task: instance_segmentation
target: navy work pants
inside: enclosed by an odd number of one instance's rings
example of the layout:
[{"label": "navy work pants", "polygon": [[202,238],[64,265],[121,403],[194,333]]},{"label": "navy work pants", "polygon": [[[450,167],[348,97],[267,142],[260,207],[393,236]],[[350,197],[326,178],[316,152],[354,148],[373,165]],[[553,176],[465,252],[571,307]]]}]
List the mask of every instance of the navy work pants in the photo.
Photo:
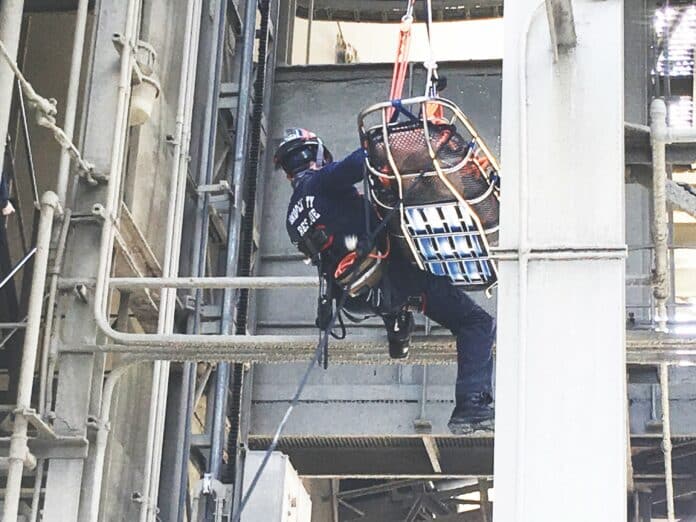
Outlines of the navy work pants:
[{"label": "navy work pants", "polygon": [[458,367],[456,387],[456,395],[458,399],[467,393],[491,392],[491,382],[493,365],[492,348],[495,337],[495,320],[472,300],[465,292],[453,284],[447,277],[437,276],[420,270],[409,263],[395,252],[390,258],[382,286],[383,291],[387,294],[387,302],[391,301],[390,308],[395,311],[405,304],[410,295],[423,297],[425,315],[442,326],[450,330],[456,338]]}]

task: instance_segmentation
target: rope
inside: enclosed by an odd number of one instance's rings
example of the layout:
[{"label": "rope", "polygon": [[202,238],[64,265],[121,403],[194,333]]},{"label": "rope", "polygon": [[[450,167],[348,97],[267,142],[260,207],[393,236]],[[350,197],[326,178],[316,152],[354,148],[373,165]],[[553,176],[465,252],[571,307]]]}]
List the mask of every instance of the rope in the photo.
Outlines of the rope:
[{"label": "rope", "polygon": [[56,124],[57,106],[56,99],[47,99],[39,95],[23,75],[16,63],[8,53],[4,43],[0,39],[0,52],[17,78],[22,90],[26,96],[28,104],[36,111],[36,120],[39,126],[49,129],[60,146],[65,149],[77,164],[77,172],[79,176],[84,177],[89,184],[96,185],[100,179],[105,180],[106,176],[97,174],[93,165],[82,157],[79,151],[64,131]]},{"label": "rope", "polygon": [[[402,96],[406,73],[408,69],[411,35],[411,31],[413,20],[413,11],[415,0],[408,0],[407,9],[406,13],[402,18],[400,27],[396,58],[395,60],[389,96],[390,100],[400,99]],[[389,111],[388,118],[390,120],[395,109],[390,107]]]},{"label": "rope", "polygon": [[[427,71],[427,75],[425,95],[431,98],[438,98],[438,86],[439,80],[438,69],[438,65],[436,60],[432,42],[432,28],[433,24],[432,17],[432,0],[426,0],[427,11],[426,24],[429,52],[429,58],[424,64]],[[425,103],[426,114],[424,116],[427,120],[436,121],[443,120],[444,116],[444,109],[442,105],[438,103]]]},{"label": "rope", "polygon": [[426,22],[426,27],[429,51],[429,58],[424,64],[427,71],[427,77],[425,95],[431,97],[437,97],[437,85],[438,75],[437,71],[438,65],[436,61],[432,43],[432,0],[426,0],[427,13]]}]

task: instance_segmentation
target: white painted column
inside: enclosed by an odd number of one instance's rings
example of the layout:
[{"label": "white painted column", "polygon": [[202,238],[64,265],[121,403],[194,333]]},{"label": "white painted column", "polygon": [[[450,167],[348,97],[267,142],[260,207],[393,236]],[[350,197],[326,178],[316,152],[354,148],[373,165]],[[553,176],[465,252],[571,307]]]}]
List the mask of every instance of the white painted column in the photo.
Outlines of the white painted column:
[{"label": "white painted column", "polygon": [[[624,324],[625,262],[620,253],[624,246],[623,41],[623,0],[573,0],[578,46],[554,59],[546,11],[541,0],[518,0],[506,3],[503,79],[502,164],[503,173],[501,249],[521,250],[520,259],[501,261],[498,313],[494,522],[614,522],[626,520],[626,429]],[[592,250],[594,259],[542,259],[545,250],[556,250],[578,258]]]}]

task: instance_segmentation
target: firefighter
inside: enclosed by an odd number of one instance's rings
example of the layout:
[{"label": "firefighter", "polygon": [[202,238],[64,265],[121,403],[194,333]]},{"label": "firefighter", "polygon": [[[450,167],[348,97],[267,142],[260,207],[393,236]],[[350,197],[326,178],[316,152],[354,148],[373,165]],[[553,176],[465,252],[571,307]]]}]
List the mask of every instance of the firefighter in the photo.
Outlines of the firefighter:
[{"label": "firefighter", "polygon": [[440,277],[418,269],[396,249],[390,249],[388,237],[379,237],[370,242],[368,230],[375,228],[379,218],[354,185],[363,180],[365,153],[360,148],[341,161],[333,161],[332,155],[317,135],[305,129],[288,129],[274,157],[275,165],[284,170],[294,189],[288,208],[286,226],[291,240],[307,257],[320,266],[320,272],[349,295],[345,308],[353,313],[365,308],[382,317],[387,331],[390,357],[406,358],[414,323],[413,315],[408,309],[409,303],[418,300],[425,315],[449,330],[456,336],[458,367],[455,395],[456,405],[448,425],[455,435],[493,430],[494,410],[492,403],[492,346],[495,336],[495,320],[446,277]]}]

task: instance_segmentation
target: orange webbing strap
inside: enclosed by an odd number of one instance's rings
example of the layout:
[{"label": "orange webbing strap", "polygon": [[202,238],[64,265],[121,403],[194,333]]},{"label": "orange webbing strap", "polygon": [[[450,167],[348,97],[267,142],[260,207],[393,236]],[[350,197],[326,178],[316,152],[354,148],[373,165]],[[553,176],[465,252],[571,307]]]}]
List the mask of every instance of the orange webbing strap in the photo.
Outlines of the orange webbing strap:
[{"label": "orange webbing strap", "polygon": [[445,123],[446,121],[444,118],[444,108],[442,104],[438,103],[433,103],[425,102],[426,112],[426,116],[428,121],[432,123]]},{"label": "orange webbing strap", "polygon": [[[402,97],[406,74],[408,67],[411,36],[411,30],[413,19],[412,13],[415,0],[408,0],[407,11],[403,18],[400,26],[399,39],[396,58],[395,60],[389,97],[390,100],[399,99]],[[391,107],[388,112],[388,119],[392,119],[391,118],[395,109]]]}]

